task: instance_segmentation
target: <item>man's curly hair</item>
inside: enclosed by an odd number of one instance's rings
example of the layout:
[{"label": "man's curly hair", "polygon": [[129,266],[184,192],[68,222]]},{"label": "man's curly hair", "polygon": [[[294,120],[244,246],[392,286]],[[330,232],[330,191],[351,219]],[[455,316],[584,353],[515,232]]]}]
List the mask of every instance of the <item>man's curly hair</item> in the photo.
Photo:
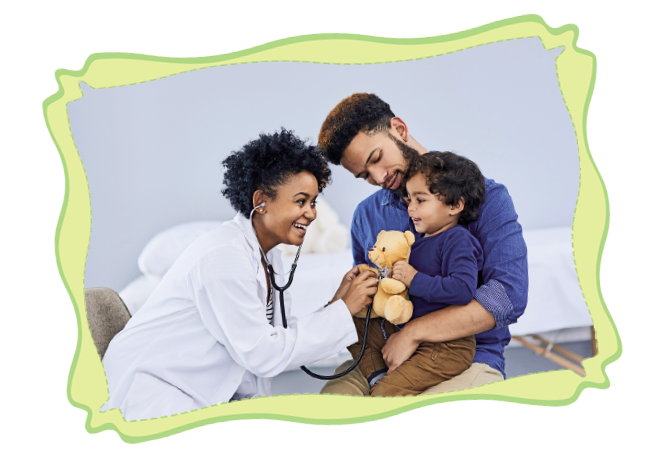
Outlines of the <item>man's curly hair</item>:
[{"label": "man's curly hair", "polygon": [[322,154],[333,164],[339,165],[344,152],[356,135],[361,131],[369,134],[381,131],[387,131],[391,125],[391,119],[395,116],[389,105],[374,94],[362,93],[355,93],[340,102],[328,115],[322,125],[318,139],[318,145]]},{"label": "man's curly hair", "polygon": [[431,152],[418,156],[412,160],[406,177],[406,181],[418,174],[422,174],[425,178],[430,192],[442,198],[447,206],[457,204],[460,199],[464,199],[464,208],[459,217],[459,224],[468,224],[478,219],[478,212],[479,208],[485,200],[486,195],[484,178],[479,168],[473,161],[451,152]]},{"label": "man's curly hair", "polygon": [[286,130],[282,127],[280,131],[272,134],[261,133],[259,137],[243,146],[240,150],[232,152],[222,163],[226,170],[224,174],[224,183],[225,187],[221,192],[230,202],[233,208],[247,217],[253,209],[253,195],[256,190],[261,190],[272,199],[276,198],[277,188],[289,181],[292,176],[304,171],[312,173],[317,180],[319,193],[331,181],[331,172],[326,161],[319,152],[317,147],[307,144],[294,135],[293,131]]}]

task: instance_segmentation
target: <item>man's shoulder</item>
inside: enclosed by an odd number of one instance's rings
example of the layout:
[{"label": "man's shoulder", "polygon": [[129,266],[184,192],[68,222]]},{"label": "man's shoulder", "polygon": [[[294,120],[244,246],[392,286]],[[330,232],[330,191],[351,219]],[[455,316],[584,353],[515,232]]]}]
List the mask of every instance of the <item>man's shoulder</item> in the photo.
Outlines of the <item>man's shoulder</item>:
[{"label": "man's shoulder", "polygon": [[494,180],[485,178],[485,182],[486,196],[485,200],[478,210],[478,219],[467,225],[468,230],[477,238],[480,243],[484,246],[486,237],[485,233],[489,233],[506,225],[508,226],[516,223],[519,228],[521,226],[517,222],[518,216],[515,209],[513,201],[506,187],[502,184],[495,182]]},{"label": "man's shoulder", "polygon": [[484,210],[486,206],[493,207],[499,207],[511,201],[511,197],[505,185],[497,182],[492,179],[485,178],[485,202],[480,206],[480,211]]},{"label": "man's shoulder", "polygon": [[507,189],[503,183],[499,183],[492,179],[485,178],[485,192],[487,198],[500,195],[504,193],[508,194]]},{"label": "man's shoulder", "polygon": [[504,185],[501,184],[496,182],[495,180],[484,177],[485,185],[485,190],[487,194],[491,191],[496,190],[500,188],[504,188]]}]

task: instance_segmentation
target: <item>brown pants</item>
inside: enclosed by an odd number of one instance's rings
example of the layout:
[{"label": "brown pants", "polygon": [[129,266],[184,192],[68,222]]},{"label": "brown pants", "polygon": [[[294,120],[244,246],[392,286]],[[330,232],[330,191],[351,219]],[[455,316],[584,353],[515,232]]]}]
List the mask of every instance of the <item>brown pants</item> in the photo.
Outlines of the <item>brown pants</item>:
[{"label": "brown pants", "polygon": [[[460,374],[471,366],[475,353],[475,339],[472,335],[458,340],[440,343],[422,342],[411,357],[400,366],[377,382],[370,392],[370,396],[397,396],[418,395],[430,387],[452,378]],[[381,327],[381,318],[370,319],[368,329],[367,342],[364,354],[358,366],[365,378],[369,378],[375,372],[387,369],[381,350],[385,344],[385,340]],[[364,319],[353,317],[360,341],[348,347],[352,355],[356,359],[360,353],[364,331]],[[398,331],[395,326],[386,321],[383,328],[388,336]]]}]

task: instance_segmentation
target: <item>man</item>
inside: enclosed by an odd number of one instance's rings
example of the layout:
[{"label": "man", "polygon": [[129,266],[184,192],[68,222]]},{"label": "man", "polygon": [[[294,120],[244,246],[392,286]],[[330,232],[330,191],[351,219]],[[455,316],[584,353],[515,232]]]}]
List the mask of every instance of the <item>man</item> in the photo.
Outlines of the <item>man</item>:
[{"label": "man", "polygon": [[[469,388],[505,379],[504,349],[511,339],[508,326],[521,316],[526,306],[528,289],[527,251],[512,201],[505,187],[485,178],[486,202],[480,207],[478,220],[466,227],[481,243],[485,259],[474,298],[467,306],[450,306],[410,321],[399,331],[389,337],[382,351],[389,373],[411,357],[421,342],[445,342],[472,335],[476,336],[476,354],[471,367],[463,373],[422,392],[426,394]],[[405,122],[391,111],[389,105],[373,94],[356,93],[341,101],[328,115],[321,128],[318,140],[320,150],[331,163],[342,166],[356,177],[383,188],[359,204],[354,214],[352,225],[352,248],[355,264],[370,263],[367,254],[381,230],[415,231],[407,211],[404,177],[411,159],[429,151],[412,137]],[[369,383],[356,368],[346,376],[326,383],[321,392],[332,394],[369,395]],[[350,363],[344,363],[336,371],[343,371]]]}]

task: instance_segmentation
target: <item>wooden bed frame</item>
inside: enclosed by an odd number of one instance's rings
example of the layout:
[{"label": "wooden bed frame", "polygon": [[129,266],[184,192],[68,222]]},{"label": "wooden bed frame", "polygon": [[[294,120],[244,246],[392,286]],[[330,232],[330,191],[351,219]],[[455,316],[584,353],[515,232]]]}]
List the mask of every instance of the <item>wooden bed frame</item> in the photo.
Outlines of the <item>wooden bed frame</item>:
[{"label": "wooden bed frame", "polygon": [[[567,349],[553,343],[538,335],[531,335],[532,338],[539,342],[538,344],[528,340],[523,336],[512,336],[512,338],[524,346],[537,353],[544,356],[550,360],[565,368],[569,369],[582,376],[586,376],[582,363],[585,358]],[[591,326],[591,340],[592,356],[597,355],[597,345],[595,335],[595,330]]]}]

